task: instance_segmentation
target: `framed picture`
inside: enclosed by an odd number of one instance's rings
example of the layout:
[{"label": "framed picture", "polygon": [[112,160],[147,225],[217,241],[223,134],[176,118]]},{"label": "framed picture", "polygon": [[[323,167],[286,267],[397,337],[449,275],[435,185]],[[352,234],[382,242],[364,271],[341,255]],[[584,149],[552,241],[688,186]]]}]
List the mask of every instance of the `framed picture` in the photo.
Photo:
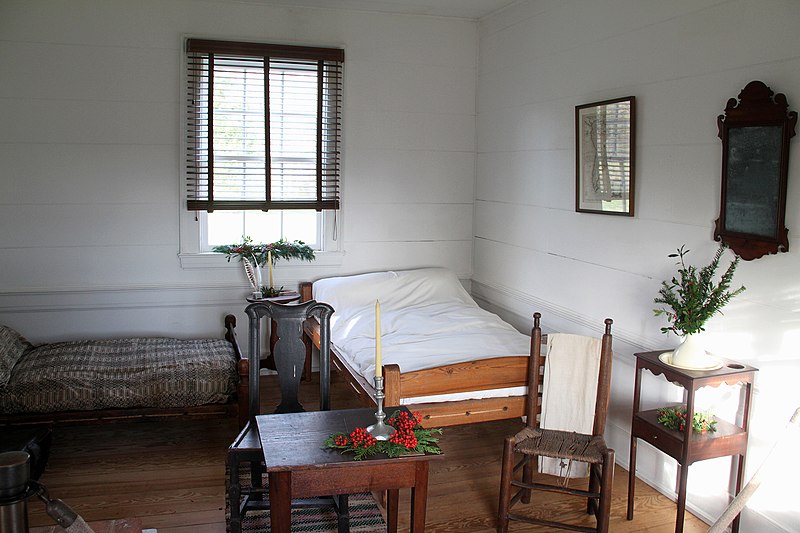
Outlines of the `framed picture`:
[{"label": "framed picture", "polygon": [[576,211],[581,212],[633,216],[634,212],[635,96],[620,98],[576,106],[575,116],[576,134]]}]

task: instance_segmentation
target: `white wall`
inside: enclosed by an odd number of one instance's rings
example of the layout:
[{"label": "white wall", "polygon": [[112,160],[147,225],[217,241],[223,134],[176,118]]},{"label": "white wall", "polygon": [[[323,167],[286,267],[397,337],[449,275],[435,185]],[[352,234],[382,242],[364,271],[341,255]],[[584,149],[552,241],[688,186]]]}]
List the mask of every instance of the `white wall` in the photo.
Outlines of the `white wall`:
[{"label": "white wall", "polygon": [[342,47],[346,50],[344,107],[343,206],[339,218],[342,254],[309,264],[281,263],[275,268],[276,284],[289,286],[330,274],[430,265],[448,266],[466,279],[471,275],[475,140],[476,22],[467,20],[263,6],[258,2],[187,0],[52,0],[1,0],[0,5],[0,263],[0,322],[13,326],[34,341],[129,334],[217,335],[226,311],[242,315],[248,286],[239,263],[228,265],[222,257],[196,262],[179,260],[179,208],[182,203],[180,136],[182,48],[184,36]]},{"label": "white wall", "polygon": [[[747,82],[758,78],[787,96],[793,109],[800,109],[800,3],[795,0],[549,0],[522,2],[477,24],[464,20],[265,6],[255,2],[216,0],[1,0],[0,5],[0,293],[0,319],[38,342],[91,335],[149,334],[212,335],[220,331],[222,314],[242,311],[247,286],[239,267],[218,259],[202,268],[182,268],[179,258],[181,44],[183,35],[345,47],[346,61],[343,208],[340,216],[343,257],[276,267],[276,282],[289,286],[303,279],[382,268],[443,265],[472,280],[475,294],[526,329],[531,311],[541,310],[549,330],[593,331],[607,315],[616,319],[614,391],[609,438],[626,464],[634,352],[672,346],[677,341],[662,337],[650,309],[660,281],[674,272],[667,254],[685,242],[699,264],[713,254],[712,224],[719,211],[720,151],[715,118]],[[749,466],[755,467],[800,399],[798,351],[800,344],[800,238],[800,155],[794,138],[787,215],[792,252],[742,264],[735,278],[749,289],[708,327],[714,349],[760,367]],[[635,94],[639,113],[636,215],[633,219],[574,213],[573,115],[576,104]],[[751,530],[800,530],[792,486],[783,491],[764,486],[747,520]],[[724,460],[692,466],[690,506],[711,518],[724,506]],[[674,464],[640,444],[640,476],[668,492],[674,484]],[[675,397],[676,392],[656,378],[645,382],[650,406]],[[723,395],[717,406],[724,411],[731,402]],[[799,478],[786,465],[787,479]]]},{"label": "white wall", "polygon": [[[676,268],[667,255],[685,242],[693,264],[706,264],[715,250],[712,225],[719,212],[721,148],[715,118],[749,81],[758,79],[787,96],[792,110],[800,109],[800,3],[795,0],[531,0],[482,20],[479,26],[477,184],[475,218],[476,233],[473,290],[490,305],[511,311],[509,318],[527,326],[532,310],[543,311],[543,324],[553,330],[599,331],[604,316],[615,318],[615,362],[610,437],[620,463],[627,466],[634,352],[675,347],[678,339],[664,337],[658,329],[666,323],[652,315],[653,302],[661,280],[671,277]],[[748,470],[751,474],[800,401],[800,217],[800,145],[796,136],[792,142],[787,211],[791,252],[740,264],[734,279],[748,290],[707,325],[711,350],[759,367]],[[629,95],[637,98],[636,216],[632,219],[574,212],[574,106]],[[798,470],[786,465],[782,481],[762,486],[745,519],[743,531],[800,530],[800,515],[793,497]],[[690,507],[713,520],[726,504],[728,458],[695,464],[689,472]],[[675,493],[675,463],[640,443],[638,475],[668,493]],[[678,399],[676,388],[658,377],[645,380],[645,408]],[[736,393],[714,391],[703,400],[724,415],[738,400]]]}]

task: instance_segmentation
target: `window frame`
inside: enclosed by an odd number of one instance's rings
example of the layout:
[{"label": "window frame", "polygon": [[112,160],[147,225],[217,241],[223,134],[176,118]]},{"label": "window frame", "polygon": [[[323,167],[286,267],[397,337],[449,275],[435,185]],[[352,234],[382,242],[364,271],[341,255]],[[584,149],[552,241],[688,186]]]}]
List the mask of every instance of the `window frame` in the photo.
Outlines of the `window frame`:
[{"label": "window frame", "polygon": [[[186,48],[182,45],[180,54],[181,64],[180,107],[179,212],[179,239],[180,245],[178,257],[182,269],[215,268],[235,268],[239,265],[231,265],[222,254],[205,250],[204,240],[207,236],[207,222],[204,211],[188,210],[186,189],[188,169],[186,161],[188,146],[187,124],[189,111],[186,102],[189,80],[187,65],[189,60]],[[319,236],[320,250],[316,252],[315,266],[340,266],[345,255],[341,247],[341,199],[337,197],[336,209],[321,209],[321,232]],[[281,50],[291,55],[292,51],[309,51],[326,50],[330,51],[343,62],[344,51],[340,49],[287,45],[268,45],[257,43],[244,43],[236,41],[211,41],[184,35],[180,38],[184,46],[191,38],[196,42],[228,43],[238,50],[240,46],[260,48],[267,47],[277,50]],[[342,124],[344,115],[342,91],[340,86],[338,95],[339,147],[343,144]],[[338,153],[338,168],[337,185],[340,196],[342,187],[338,177],[342,174],[343,161]],[[343,74],[338,81],[343,85]]]},{"label": "window frame", "polygon": [[[344,54],[343,49],[198,39],[186,39],[185,53],[186,91],[186,200],[188,210],[291,209],[339,209],[339,193],[342,93],[342,77]],[[217,150],[225,145],[215,143],[217,120],[215,100],[217,86],[225,87],[226,75],[238,68],[260,70],[263,77],[263,93],[258,96],[263,102],[263,124],[247,127],[263,128],[263,145],[253,149],[252,154],[257,155],[263,150],[263,176],[242,174],[234,190],[221,199],[216,198],[216,175],[225,176],[223,166],[217,167]],[[304,126],[296,131],[312,133],[315,145],[312,171],[298,174],[275,174],[271,159],[278,154],[271,144],[271,129],[275,124],[270,116],[273,111],[270,84],[273,72],[284,74],[288,72],[312,74],[317,97],[312,127]],[[263,191],[263,198],[257,198],[247,191],[255,186]],[[314,198],[302,193],[293,194],[287,191],[306,191],[308,187],[315,191]],[[280,195],[273,194],[272,189],[280,190],[286,180],[289,187]]]}]

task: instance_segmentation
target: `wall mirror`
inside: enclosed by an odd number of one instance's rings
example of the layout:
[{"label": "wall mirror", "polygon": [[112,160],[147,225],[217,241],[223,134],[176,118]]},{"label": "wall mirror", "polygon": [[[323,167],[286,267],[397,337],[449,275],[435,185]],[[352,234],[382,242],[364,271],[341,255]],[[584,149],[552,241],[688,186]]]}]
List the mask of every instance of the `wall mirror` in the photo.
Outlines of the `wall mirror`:
[{"label": "wall mirror", "polygon": [[576,106],[575,115],[576,137],[576,211],[627,216],[634,216],[635,97],[630,96],[622,98]]},{"label": "wall mirror", "polygon": [[785,94],[776,94],[761,81],[752,81],[745,86],[737,98],[729,98],[724,114],[718,116],[718,134],[722,141],[722,171],[720,215],[715,224],[714,239],[727,245],[744,260],[756,259],[764,255],[788,251],[788,231],[785,225],[786,195],[790,139],[795,135],[797,112],[789,111]]}]

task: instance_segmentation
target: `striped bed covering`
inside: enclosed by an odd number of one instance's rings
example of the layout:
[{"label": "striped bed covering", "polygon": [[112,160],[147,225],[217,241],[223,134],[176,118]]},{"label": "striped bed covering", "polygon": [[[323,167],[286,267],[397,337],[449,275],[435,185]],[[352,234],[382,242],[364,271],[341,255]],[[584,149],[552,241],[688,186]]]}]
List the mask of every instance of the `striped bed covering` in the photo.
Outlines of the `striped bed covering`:
[{"label": "striped bed covering", "polygon": [[0,382],[0,406],[5,414],[144,407],[184,407],[226,402],[236,391],[236,355],[230,342],[212,339],[184,340],[168,338],[129,338],[111,340],[58,342],[28,349],[16,363],[5,387]]}]

